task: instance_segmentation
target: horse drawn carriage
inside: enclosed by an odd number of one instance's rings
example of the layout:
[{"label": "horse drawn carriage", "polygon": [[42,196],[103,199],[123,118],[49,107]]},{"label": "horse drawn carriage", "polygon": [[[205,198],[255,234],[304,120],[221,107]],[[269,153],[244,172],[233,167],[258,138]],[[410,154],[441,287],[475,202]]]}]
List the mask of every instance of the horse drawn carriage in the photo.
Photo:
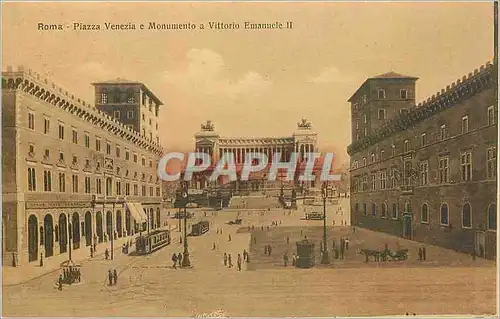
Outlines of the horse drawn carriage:
[{"label": "horse drawn carriage", "polygon": [[359,253],[365,256],[365,261],[367,262],[369,261],[369,257],[373,257],[374,261],[385,261],[389,260],[390,257],[392,261],[400,261],[407,260],[408,258],[408,249],[401,249],[394,251],[394,252],[389,249],[386,247],[385,249],[380,251],[379,250],[361,249]]},{"label": "horse drawn carriage", "polygon": [[71,260],[68,260],[61,263],[60,266],[62,269],[62,273],[59,278],[58,281],[61,285],[64,284],[70,285],[76,283],[80,283],[81,281],[81,265],[76,263]]}]

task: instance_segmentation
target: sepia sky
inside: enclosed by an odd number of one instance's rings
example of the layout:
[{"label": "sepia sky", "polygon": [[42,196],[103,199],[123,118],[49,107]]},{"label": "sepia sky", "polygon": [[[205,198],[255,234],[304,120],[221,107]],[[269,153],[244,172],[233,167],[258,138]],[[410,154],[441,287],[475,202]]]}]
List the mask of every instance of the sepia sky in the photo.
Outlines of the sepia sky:
[{"label": "sepia sky", "polygon": [[[366,78],[391,71],[420,78],[417,84],[417,102],[435,93],[460,77],[493,58],[493,3],[414,3],[3,3],[2,18],[2,67],[22,65],[44,74],[69,91],[93,103],[93,89],[89,83],[119,77],[144,82],[164,103],[160,113],[161,140],[167,150],[192,150],[194,135],[206,119],[212,120],[221,136],[291,136],[300,118],[307,117],[318,134],[320,151],[334,151],[343,162],[349,160],[345,150],[350,141],[350,110],[347,100]],[[162,23],[207,23],[211,21],[240,24],[240,30],[153,30],[117,31],[37,31],[37,23],[60,24],[89,23],[146,23],[151,21]],[[278,30],[243,30],[244,21],[263,23],[292,21],[295,28]]]}]

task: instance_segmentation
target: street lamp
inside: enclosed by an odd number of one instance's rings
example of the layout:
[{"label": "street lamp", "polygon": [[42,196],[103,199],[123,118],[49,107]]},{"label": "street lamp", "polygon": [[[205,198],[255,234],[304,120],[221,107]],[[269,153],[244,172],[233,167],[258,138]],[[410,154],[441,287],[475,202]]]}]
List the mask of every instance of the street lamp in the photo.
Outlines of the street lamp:
[{"label": "street lamp", "polygon": [[72,225],[70,221],[68,224],[68,226],[69,248],[69,261],[73,260],[72,259]]},{"label": "street lamp", "polygon": [[188,187],[187,182],[183,184],[182,194],[184,209],[184,249],[182,262],[181,267],[190,267],[191,265],[189,258],[188,244],[187,239],[187,210],[186,210],[188,202]]},{"label": "street lamp", "polygon": [[323,222],[324,226],[323,241],[323,251],[322,255],[321,264],[325,265],[330,263],[329,260],[328,252],[327,235],[326,214],[326,200],[328,196],[327,191],[327,187],[326,183],[323,183],[322,188],[323,208]]}]

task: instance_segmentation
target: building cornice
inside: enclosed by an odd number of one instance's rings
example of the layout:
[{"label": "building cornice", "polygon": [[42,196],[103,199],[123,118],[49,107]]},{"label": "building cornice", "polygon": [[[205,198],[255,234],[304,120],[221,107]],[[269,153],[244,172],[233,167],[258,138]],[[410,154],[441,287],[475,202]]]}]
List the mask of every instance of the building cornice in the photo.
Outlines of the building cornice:
[{"label": "building cornice", "polygon": [[348,146],[347,151],[350,156],[362,151],[375,144],[409,128],[436,114],[441,112],[487,89],[494,87],[497,83],[497,78],[496,65],[489,63],[484,65],[458,80],[417,105],[408,112],[401,114],[390,120],[385,125],[366,137],[355,142]]},{"label": "building cornice", "polygon": [[163,156],[163,148],[153,140],[147,138],[140,135],[140,133],[132,129],[86,102],[70,93],[32,70],[25,71],[23,67],[19,67],[18,71],[12,72],[9,67],[7,72],[2,72],[2,90],[19,90],[61,109],[86,121],[122,139],[133,143],[138,146],[159,156]]}]

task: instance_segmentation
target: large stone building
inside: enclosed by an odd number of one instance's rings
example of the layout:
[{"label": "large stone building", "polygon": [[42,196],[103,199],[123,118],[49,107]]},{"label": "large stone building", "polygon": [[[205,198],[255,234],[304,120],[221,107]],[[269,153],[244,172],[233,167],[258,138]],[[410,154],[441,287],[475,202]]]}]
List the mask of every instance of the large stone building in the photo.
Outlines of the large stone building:
[{"label": "large stone building", "polygon": [[[298,153],[298,161],[303,161],[309,153],[318,151],[316,146],[317,140],[317,133],[313,132],[311,124],[306,119],[302,119],[297,125],[296,131],[290,137],[221,137],[215,130],[215,126],[209,121],[205,124],[201,126],[201,131],[195,134],[195,151],[209,154],[213,164],[217,163],[222,156],[227,153],[232,153],[234,157],[237,170],[241,170],[245,158],[245,154],[253,152],[257,152],[267,154],[270,163],[275,153],[280,153],[280,161],[284,162],[290,160],[290,156],[292,152]],[[236,190],[244,189],[247,190],[258,190],[275,186],[276,183],[268,183],[265,177],[266,172],[264,169],[262,172],[251,174],[248,182],[238,181],[235,184]],[[199,173],[193,181],[193,187],[197,189],[203,189],[209,187],[210,183],[208,179],[212,171],[214,165],[210,169],[200,175]],[[217,184],[228,184],[228,179],[224,177],[219,180]],[[278,176],[278,179],[285,179]]]},{"label": "large stone building", "polygon": [[367,79],[351,98],[352,143],[347,149],[351,157],[350,169],[351,191],[351,222],[355,225],[457,250],[491,258],[496,257],[497,205],[497,148],[498,136],[497,65],[488,63],[446,87],[422,103],[415,105],[415,84],[418,78],[394,73],[389,73]]},{"label": "large stone building", "polygon": [[11,260],[16,259],[18,264],[36,261],[42,253],[45,258],[66,253],[70,243],[73,249],[81,249],[94,243],[102,243],[114,238],[129,236],[141,230],[154,228],[163,223],[160,219],[161,195],[161,182],[157,177],[157,164],[163,152],[158,139],[158,111],[162,103],[144,84],[122,80],[95,83],[95,106],[79,99],[33,71],[20,68],[15,72],[9,67],[2,75],[2,130],[3,210],[2,214],[4,263],[11,264]]}]

